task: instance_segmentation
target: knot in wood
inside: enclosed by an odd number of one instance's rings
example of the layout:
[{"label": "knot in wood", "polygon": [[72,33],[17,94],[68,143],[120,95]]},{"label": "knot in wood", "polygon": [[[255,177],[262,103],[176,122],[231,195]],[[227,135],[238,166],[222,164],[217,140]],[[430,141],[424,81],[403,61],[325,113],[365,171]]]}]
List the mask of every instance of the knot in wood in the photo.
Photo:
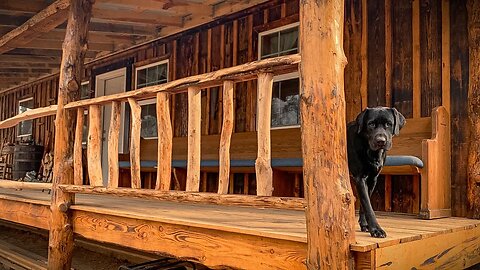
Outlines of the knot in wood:
[{"label": "knot in wood", "polygon": [[74,79],[72,79],[68,81],[67,86],[67,91],[70,92],[76,92],[79,88],[79,86],[76,80]]},{"label": "knot in wood", "polygon": [[69,202],[65,202],[67,203],[60,203],[58,206],[59,210],[64,213],[66,213],[69,209],[71,205]]}]

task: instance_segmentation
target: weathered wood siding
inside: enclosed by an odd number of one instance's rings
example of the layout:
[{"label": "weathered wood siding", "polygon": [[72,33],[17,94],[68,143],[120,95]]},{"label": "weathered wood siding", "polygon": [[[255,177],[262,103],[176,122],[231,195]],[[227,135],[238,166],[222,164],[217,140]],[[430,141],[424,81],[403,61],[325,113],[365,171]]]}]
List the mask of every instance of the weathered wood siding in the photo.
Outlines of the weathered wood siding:
[{"label": "weathered wood siding", "polygon": [[[417,106],[421,116],[430,116],[432,108],[442,103],[442,7],[441,0],[419,0],[419,22],[414,21],[414,10],[412,1],[401,1],[345,0],[345,15],[344,49],[349,62],[345,71],[345,82],[347,119],[352,121],[364,106],[390,105],[395,106],[407,117],[413,117],[415,106]],[[258,33],[298,21],[298,1],[273,0],[257,7],[224,17],[206,25],[189,30],[183,33],[131,49],[87,65],[85,75],[90,81],[93,90],[95,74],[126,66],[129,68],[127,89],[134,89],[133,65],[137,66],[168,58],[171,80],[243,63],[257,59],[258,43]],[[466,174],[467,136],[466,107],[468,83],[468,54],[466,0],[450,1],[450,69],[452,141],[452,208],[455,215],[467,215],[466,194]],[[13,116],[17,110],[18,100],[33,96],[37,107],[56,103],[58,76],[53,76],[0,94],[0,120]],[[256,115],[256,81],[237,83],[234,97],[235,119],[234,132],[255,131]],[[202,90],[202,134],[219,134],[221,129],[222,93],[217,87]],[[414,195],[412,177],[392,177],[391,207],[393,211],[410,212],[414,209]],[[172,127],[174,136],[185,136],[187,132],[187,94],[178,94],[171,98]],[[35,121],[33,126],[34,140],[40,144],[52,143],[53,117],[47,117]],[[419,30],[419,80],[420,102],[414,103],[414,29]],[[380,210],[385,208],[382,177],[373,199],[373,204]],[[0,130],[0,139],[15,140],[15,129]],[[362,86],[366,91],[366,102],[362,104]]]}]

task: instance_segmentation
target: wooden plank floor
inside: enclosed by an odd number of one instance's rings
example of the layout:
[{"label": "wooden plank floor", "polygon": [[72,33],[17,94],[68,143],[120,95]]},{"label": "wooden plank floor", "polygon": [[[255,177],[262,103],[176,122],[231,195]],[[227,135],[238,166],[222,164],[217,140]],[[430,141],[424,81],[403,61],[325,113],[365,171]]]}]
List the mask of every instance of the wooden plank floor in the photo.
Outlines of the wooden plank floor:
[{"label": "wooden plank floor", "polygon": [[[76,198],[76,203],[73,209],[102,214],[107,214],[147,220],[205,228],[292,241],[306,243],[306,229],[304,212],[296,210],[262,209],[242,207],[199,204],[191,204],[168,202],[144,199],[78,194]],[[352,250],[362,252],[431,237],[438,235],[470,229],[480,226],[480,221],[462,218],[446,218],[434,220],[421,220],[412,215],[385,213],[377,213],[378,220],[387,233],[387,238],[381,239],[371,238],[368,233],[361,232],[357,226],[356,235],[357,243],[352,245]],[[0,189],[0,199],[21,200],[19,201],[47,204],[50,196],[47,192],[33,191],[20,191]]]}]

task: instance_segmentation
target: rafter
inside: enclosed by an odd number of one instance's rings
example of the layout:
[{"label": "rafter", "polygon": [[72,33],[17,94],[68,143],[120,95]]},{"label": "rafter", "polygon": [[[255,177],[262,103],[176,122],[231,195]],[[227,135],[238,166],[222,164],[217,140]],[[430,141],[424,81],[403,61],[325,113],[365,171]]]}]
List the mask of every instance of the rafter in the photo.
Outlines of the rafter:
[{"label": "rafter", "polygon": [[70,2],[69,0],[58,0],[35,15],[19,27],[4,35],[0,40],[0,53],[4,53],[21,45],[26,44],[40,35],[53,29],[65,21],[67,16],[66,16]]}]

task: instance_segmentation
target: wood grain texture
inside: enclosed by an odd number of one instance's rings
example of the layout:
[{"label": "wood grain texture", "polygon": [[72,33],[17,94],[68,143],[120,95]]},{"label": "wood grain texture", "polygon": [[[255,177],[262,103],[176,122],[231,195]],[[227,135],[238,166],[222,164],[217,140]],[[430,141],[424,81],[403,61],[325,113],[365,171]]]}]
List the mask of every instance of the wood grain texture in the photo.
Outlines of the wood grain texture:
[{"label": "wood grain texture", "polygon": [[118,187],[119,177],[119,165],[118,161],[119,145],[119,140],[121,121],[121,104],[118,102],[112,102],[111,108],[111,115],[109,131],[108,136],[108,188],[114,188]]},{"label": "wood grain texture", "polygon": [[0,180],[0,188],[20,189],[41,190],[48,190],[52,188],[52,184],[50,183],[30,182],[24,182],[1,179]]},{"label": "wood grain texture", "polygon": [[234,100],[233,96],[234,92],[234,83],[231,81],[225,81],[223,87],[223,120],[221,136],[220,140],[219,163],[219,177],[218,194],[227,194],[230,174],[230,153],[231,137],[233,132],[234,116]]},{"label": "wood grain texture", "polygon": [[420,0],[412,0],[412,30],[413,62],[412,76],[413,80],[413,118],[421,117],[421,63],[420,32],[421,34],[420,25]]},{"label": "wood grain texture", "polygon": [[258,148],[257,157],[255,162],[255,166],[257,183],[257,195],[262,196],[271,196],[273,192],[273,172],[271,166],[271,135],[270,131],[271,123],[271,106],[272,98],[273,78],[273,74],[269,73],[260,73],[258,76],[258,80],[257,84],[258,88],[257,104],[258,108],[258,120],[257,124]]},{"label": "wood grain texture", "polygon": [[476,218],[480,218],[480,79],[478,75],[480,71],[480,2],[471,0],[467,1],[468,21],[469,53],[469,77],[468,100],[468,115],[470,132],[469,145],[467,174],[468,178],[468,199],[471,215]]},{"label": "wood grain texture", "polygon": [[157,148],[157,167],[158,165],[157,171],[156,190],[164,190],[162,191],[170,190],[171,176],[172,171],[171,167],[172,153],[172,136],[173,138],[172,127],[170,117],[169,102],[170,98],[168,93],[157,93],[157,103],[156,107],[157,111],[158,143]]},{"label": "wood grain texture", "polygon": [[83,147],[82,143],[83,139],[84,115],[84,109],[81,108],[77,109],[76,122],[76,126],[74,144],[74,152],[73,156],[74,162],[74,185],[83,185],[83,166],[82,161],[83,157]]},{"label": "wood grain texture", "polygon": [[71,217],[67,211],[61,211],[60,206],[73,204],[74,199],[74,195],[65,193],[58,189],[58,185],[63,184],[74,184],[73,154],[74,150],[74,129],[76,117],[76,110],[67,111],[64,106],[68,103],[79,98],[79,90],[81,83],[84,59],[87,49],[87,36],[91,13],[92,5],[92,1],[88,0],[71,0],[65,39],[63,43],[64,50],[60,70],[58,101],[58,105],[55,123],[55,133],[54,156],[53,178],[51,204],[51,213],[48,255],[48,269],[63,270],[70,269],[73,250],[73,230],[71,221]]},{"label": "wood grain texture", "polygon": [[[478,248],[480,244],[480,239],[478,236],[480,233],[480,226],[471,230],[461,231],[448,234],[444,234],[436,236],[420,241],[411,242],[383,248],[377,249],[376,254],[376,264],[378,268],[393,269],[464,269],[474,265],[480,263],[480,251]],[[404,254],[401,256],[394,256],[394,254]]]},{"label": "wood grain texture", "polygon": [[170,191],[167,192],[142,189],[134,189],[124,188],[112,189],[99,187],[77,186],[65,185],[60,187],[64,192],[74,193],[97,194],[108,194],[123,197],[127,197],[150,198],[163,201],[189,202],[205,203],[223,205],[233,205],[257,207],[274,208],[304,209],[305,205],[304,199],[300,198],[280,197],[260,196],[228,195],[223,195],[207,193],[190,192]]},{"label": "wood grain texture", "polygon": [[100,237],[106,242],[118,244],[150,252],[159,252],[180,258],[197,261],[205,265],[215,268],[223,268],[227,266],[245,269],[304,269],[305,251],[305,244],[266,238],[261,238],[227,232],[207,230],[188,226],[181,226],[164,223],[125,218],[111,215],[105,215],[76,211],[73,216],[76,233],[88,239],[96,239]]},{"label": "wood grain texture", "polygon": [[451,115],[451,88],[450,84],[451,78],[450,72],[451,68],[450,53],[450,48],[451,44],[450,37],[450,0],[441,0],[441,20],[442,24],[441,27],[442,31],[441,38],[442,46],[441,44],[442,56],[442,99],[441,103],[446,109]]},{"label": "wood grain texture", "polygon": [[88,165],[88,171],[90,183],[91,186],[103,186],[103,181],[101,160],[102,152],[102,124],[101,109],[99,105],[91,105],[89,108],[89,129],[87,145]]},{"label": "wood grain texture", "polygon": [[201,89],[196,87],[190,87],[188,90],[188,143],[187,166],[187,176],[186,191],[198,192],[200,184],[200,173],[201,151]]},{"label": "wood grain texture", "polygon": [[302,147],[304,167],[304,177],[305,195],[308,205],[306,210],[307,232],[308,245],[307,250],[307,269],[348,269],[353,267],[350,252],[350,244],[355,242],[354,199],[350,185],[346,152],[345,100],[344,93],[344,70],[346,63],[343,46],[344,1],[323,1],[305,0],[300,2],[300,49],[302,60],[300,69],[301,89],[300,107],[301,111]]},{"label": "wood grain texture", "polygon": [[136,100],[132,98],[128,98],[128,102],[130,106],[131,112],[131,127],[130,150],[131,177],[131,184],[132,188],[141,189],[141,178],[140,153],[140,144],[141,122],[141,107]]},{"label": "wood grain texture", "polygon": [[32,109],[20,114],[14,116],[9,118],[2,121],[0,121],[0,129],[4,129],[16,126],[19,123],[26,120],[36,119],[42,117],[48,116],[55,115],[57,110],[57,105],[51,105],[51,106],[40,108]]}]

